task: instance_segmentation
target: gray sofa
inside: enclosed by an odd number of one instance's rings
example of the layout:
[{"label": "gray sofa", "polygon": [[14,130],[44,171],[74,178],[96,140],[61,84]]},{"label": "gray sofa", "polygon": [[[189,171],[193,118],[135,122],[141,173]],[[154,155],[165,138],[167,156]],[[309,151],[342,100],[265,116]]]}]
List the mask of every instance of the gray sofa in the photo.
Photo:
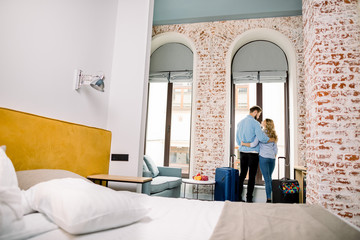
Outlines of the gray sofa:
[{"label": "gray sofa", "polygon": [[142,193],[144,193],[152,196],[156,196],[171,197],[176,198],[180,197],[180,192],[182,180],[181,177],[181,168],[163,167],[157,167],[149,156],[144,156],[143,169],[143,177],[152,177],[153,181],[143,184],[142,189]]}]

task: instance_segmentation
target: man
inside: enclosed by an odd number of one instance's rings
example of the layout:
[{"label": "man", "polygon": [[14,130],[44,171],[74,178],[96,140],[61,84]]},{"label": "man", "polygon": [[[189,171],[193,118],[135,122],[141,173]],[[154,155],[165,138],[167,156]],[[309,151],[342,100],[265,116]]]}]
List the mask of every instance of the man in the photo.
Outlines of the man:
[{"label": "man", "polygon": [[241,141],[248,143],[253,142],[256,136],[259,141],[265,143],[271,141],[267,135],[262,131],[260,124],[257,120],[260,116],[263,110],[258,106],[254,106],[250,108],[250,113],[242,120],[238,123],[237,127],[236,140],[239,147],[240,155],[240,164],[241,168],[239,185],[239,189],[240,199],[243,191],[243,184],[249,169],[249,177],[246,198],[247,202],[253,202],[253,192],[255,183],[255,179],[258,167],[259,161],[259,145],[252,147],[241,146]]}]

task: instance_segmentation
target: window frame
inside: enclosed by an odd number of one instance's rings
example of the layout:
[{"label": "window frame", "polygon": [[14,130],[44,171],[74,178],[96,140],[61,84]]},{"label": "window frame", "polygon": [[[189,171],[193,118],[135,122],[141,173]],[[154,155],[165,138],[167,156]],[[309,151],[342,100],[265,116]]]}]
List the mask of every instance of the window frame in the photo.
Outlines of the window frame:
[{"label": "window frame", "polygon": [[[171,141],[171,129],[172,109],[174,85],[172,82],[168,82],[167,88],[167,92],[166,115],[165,127],[164,148],[164,166],[169,167],[170,163]],[[144,141],[144,155],[146,152],[147,133],[148,121],[148,113],[147,111],[146,118],[145,136]],[[191,156],[191,132],[192,114],[192,110],[193,104],[191,104],[190,111],[191,116],[190,117],[190,128],[189,151],[189,156]],[[182,173],[182,178],[188,178],[190,175],[190,164],[191,158],[189,161],[189,173]],[[147,109],[149,109],[149,94],[151,81],[149,84],[147,98]],[[193,98],[193,84],[191,87],[191,98]],[[179,110],[182,110],[183,106],[180,106]],[[190,102],[193,103],[193,101]],[[183,95],[183,90],[182,93]]]},{"label": "window frame", "polygon": [[[289,118],[289,91],[288,76],[284,85],[284,113],[285,119],[284,123],[285,123],[284,129],[285,137],[285,155],[286,159],[285,168],[285,177],[288,178],[290,177],[290,158],[289,160],[290,154],[290,132],[289,125],[290,127]],[[234,153],[236,143],[235,142],[236,127],[237,123],[235,121],[235,114],[237,99],[236,88],[236,84],[232,82],[231,85],[231,101],[230,134],[230,164],[232,168],[235,168],[235,162],[237,162],[232,159],[236,156]],[[263,103],[262,88],[262,83],[256,83],[256,104],[262,108]],[[255,182],[256,185],[264,185],[264,181],[262,180],[262,176],[259,165],[258,167]],[[262,120],[262,113],[258,120],[261,124]],[[245,180],[244,183],[247,184],[247,180]]]}]

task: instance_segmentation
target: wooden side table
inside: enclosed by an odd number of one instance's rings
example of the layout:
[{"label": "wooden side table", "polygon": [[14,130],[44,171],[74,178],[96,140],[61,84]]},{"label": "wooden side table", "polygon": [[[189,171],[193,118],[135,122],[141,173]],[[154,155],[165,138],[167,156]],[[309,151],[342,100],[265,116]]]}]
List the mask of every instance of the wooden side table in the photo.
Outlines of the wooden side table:
[{"label": "wooden side table", "polygon": [[87,180],[88,179],[94,182],[97,180],[101,181],[100,182],[100,185],[102,185],[102,181],[105,181],[107,188],[109,180],[110,181],[117,182],[136,183],[139,183],[143,185],[144,183],[152,181],[152,178],[150,177],[140,177],[122,176],[116,175],[100,174],[96,174],[98,175],[93,175],[87,176]]},{"label": "wooden side table", "polygon": [[304,187],[305,187],[303,183],[304,183],[304,178],[306,175],[306,167],[302,166],[294,166],[294,176],[296,180],[298,180],[300,188],[299,197],[299,203],[304,203],[304,194],[307,194],[304,191]]}]

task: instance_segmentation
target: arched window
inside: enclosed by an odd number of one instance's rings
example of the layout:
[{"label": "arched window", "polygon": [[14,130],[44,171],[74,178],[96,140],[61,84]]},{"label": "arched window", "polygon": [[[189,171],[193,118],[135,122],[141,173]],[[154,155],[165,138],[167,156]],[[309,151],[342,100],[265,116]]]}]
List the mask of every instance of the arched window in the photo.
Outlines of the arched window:
[{"label": "arched window", "polygon": [[[288,69],[288,65],[286,57],[282,49],[272,42],[259,40],[248,43],[240,48],[236,53],[232,61],[232,99],[231,124],[232,128],[231,135],[231,152],[236,155],[233,168],[240,168],[238,148],[235,139],[236,126],[239,121],[249,114],[249,108],[255,105],[260,106],[263,110],[260,121],[265,118],[270,118],[274,121],[279,140],[278,141],[278,156],[285,156],[289,162],[289,122],[288,99],[288,86],[287,81]],[[279,170],[276,165],[273,175],[276,179],[279,171],[281,177],[283,177],[285,171],[283,162],[281,162]],[[262,176],[259,169],[256,181],[258,184],[262,183]],[[286,167],[287,175],[285,176],[289,176],[290,168]]]},{"label": "arched window", "polygon": [[177,43],[168,43],[161,46],[152,53],[150,61],[149,87],[148,102],[147,123],[145,143],[145,154],[151,156],[158,166],[169,166],[182,168],[183,177],[189,176],[190,152],[191,115],[192,99],[193,59],[193,54],[191,50],[183,44]]}]

